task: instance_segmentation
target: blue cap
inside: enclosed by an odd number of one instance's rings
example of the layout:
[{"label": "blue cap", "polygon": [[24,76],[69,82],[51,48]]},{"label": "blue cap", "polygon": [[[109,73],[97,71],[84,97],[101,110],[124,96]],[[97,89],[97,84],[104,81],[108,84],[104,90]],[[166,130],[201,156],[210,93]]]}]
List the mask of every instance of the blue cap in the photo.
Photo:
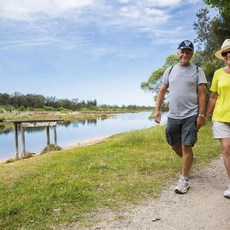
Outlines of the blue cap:
[{"label": "blue cap", "polygon": [[193,51],[194,51],[194,47],[192,42],[188,40],[184,40],[186,41],[181,42],[178,47],[178,49],[183,50],[181,49],[186,49],[187,48],[192,50]]}]

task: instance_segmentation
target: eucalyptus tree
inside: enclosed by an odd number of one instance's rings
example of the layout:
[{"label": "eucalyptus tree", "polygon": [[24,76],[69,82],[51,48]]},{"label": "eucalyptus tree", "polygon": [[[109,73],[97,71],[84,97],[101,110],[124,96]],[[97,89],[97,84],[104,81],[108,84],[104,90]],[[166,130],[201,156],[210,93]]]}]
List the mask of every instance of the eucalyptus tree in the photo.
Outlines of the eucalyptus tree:
[{"label": "eucalyptus tree", "polygon": [[[169,66],[173,66],[178,63],[178,56],[176,55],[170,55],[170,56],[166,58],[165,64],[160,68],[152,72],[152,73],[148,79],[147,81],[141,83],[141,89],[145,91],[145,92],[149,92],[153,93],[153,97],[154,103],[156,99],[156,95],[160,87],[161,83],[161,78],[164,72]],[[162,111],[167,111],[169,106],[169,105],[166,98],[163,103],[162,106]]]},{"label": "eucalyptus tree", "polygon": [[141,89],[147,92],[149,92],[156,93],[159,89],[161,81],[161,77],[166,69],[170,66],[172,66],[178,63],[178,59],[177,55],[170,55],[166,60],[164,66],[160,68],[152,72],[152,73],[148,79],[148,80],[141,83]]},{"label": "eucalyptus tree", "polygon": [[230,7],[229,0],[205,0],[203,1],[211,7],[216,8],[220,11],[221,15],[223,13],[229,13],[230,11]]},{"label": "eucalyptus tree", "polygon": [[210,17],[210,13],[207,7],[200,9],[196,15],[198,19],[193,25],[194,29],[196,32],[197,36],[194,42],[197,43],[198,48],[198,52],[194,56],[194,60],[198,65],[202,66],[206,75],[209,85],[212,79],[214,71],[219,68],[223,66],[223,62],[220,61],[213,57],[213,53],[220,48],[223,42],[226,38],[230,38],[230,20],[229,15],[230,11],[229,0],[223,0],[219,1],[213,0],[205,0],[203,1],[211,7],[216,9],[216,15],[212,18]]}]

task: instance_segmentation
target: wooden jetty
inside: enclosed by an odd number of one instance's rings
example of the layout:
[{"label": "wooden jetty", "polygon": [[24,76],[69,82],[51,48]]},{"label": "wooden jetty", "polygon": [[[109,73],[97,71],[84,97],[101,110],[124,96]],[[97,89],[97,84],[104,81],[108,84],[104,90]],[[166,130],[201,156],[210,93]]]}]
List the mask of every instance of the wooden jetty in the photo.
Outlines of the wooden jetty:
[{"label": "wooden jetty", "polygon": [[18,130],[20,129],[21,134],[22,148],[23,149],[22,153],[22,157],[25,157],[26,153],[25,128],[44,127],[46,127],[46,132],[47,146],[51,145],[50,144],[50,127],[53,127],[54,133],[54,144],[56,148],[57,146],[57,134],[56,127],[57,123],[62,121],[64,120],[57,120],[52,119],[48,120],[47,119],[45,120],[5,120],[5,122],[12,122],[14,125],[14,134],[15,144],[16,156],[16,160],[19,159],[19,151],[18,146],[19,148],[18,141]]}]

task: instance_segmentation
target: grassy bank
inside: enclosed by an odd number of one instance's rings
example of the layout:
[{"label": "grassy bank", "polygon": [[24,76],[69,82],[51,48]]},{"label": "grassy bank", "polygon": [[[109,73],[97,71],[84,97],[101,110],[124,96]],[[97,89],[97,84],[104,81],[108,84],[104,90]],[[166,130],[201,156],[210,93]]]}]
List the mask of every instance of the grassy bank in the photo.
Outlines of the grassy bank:
[{"label": "grassy bank", "polygon": [[[181,167],[180,160],[172,152],[170,148],[165,141],[164,126],[158,126],[148,129],[134,131],[112,136],[103,142],[92,146],[80,147],[69,150],[63,150],[59,152],[53,152],[32,158],[23,160],[9,164],[4,164],[0,165],[0,229],[54,229],[64,223],[69,223],[79,221],[83,221],[83,215],[89,212],[104,207],[115,209],[126,204],[133,204],[141,202],[141,200],[151,198],[156,198],[160,193],[166,183],[173,177],[178,176]],[[211,129],[210,123],[199,131],[199,141],[194,149],[197,160],[195,167],[202,167],[220,154],[219,142],[212,140]]]}]

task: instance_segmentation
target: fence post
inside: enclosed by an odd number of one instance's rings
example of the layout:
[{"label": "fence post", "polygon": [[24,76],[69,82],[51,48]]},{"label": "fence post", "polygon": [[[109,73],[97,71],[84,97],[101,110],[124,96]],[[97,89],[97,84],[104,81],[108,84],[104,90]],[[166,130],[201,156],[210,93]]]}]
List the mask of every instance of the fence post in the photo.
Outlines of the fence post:
[{"label": "fence post", "polygon": [[16,160],[20,159],[19,158],[18,153],[19,153],[18,146],[18,126],[16,122],[14,122],[14,132],[15,130],[14,134],[15,144],[16,156]]},{"label": "fence post", "polygon": [[21,131],[22,145],[23,149],[22,156],[23,158],[26,154],[26,150],[25,141],[25,136],[24,127],[21,127]]},{"label": "fence post", "polygon": [[47,143],[47,146],[51,145],[50,144],[50,137],[49,126],[46,127]]},{"label": "fence post", "polygon": [[57,135],[56,126],[53,127],[54,131],[54,144],[56,148],[57,146]]}]

